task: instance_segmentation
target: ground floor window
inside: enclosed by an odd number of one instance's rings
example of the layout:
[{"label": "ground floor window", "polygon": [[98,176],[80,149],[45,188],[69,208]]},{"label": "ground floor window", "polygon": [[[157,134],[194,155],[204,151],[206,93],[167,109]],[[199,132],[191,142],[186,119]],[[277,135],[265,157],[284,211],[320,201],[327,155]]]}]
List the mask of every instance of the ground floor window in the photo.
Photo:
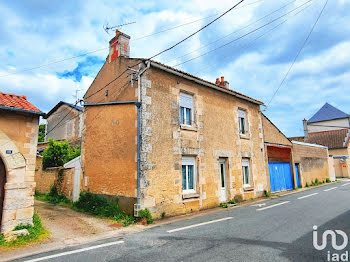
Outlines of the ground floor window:
[{"label": "ground floor window", "polygon": [[195,158],[193,157],[183,157],[182,160],[182,185],[183,193],[195,193],[195,176],[196,178],[195,169]]},{"label": "ground floor window", "polygon": [[243,180],[243,185],[246,186],[250,186],[250,172],[249,159],[247,158],[243,158],[242,160],[242,164]]}]

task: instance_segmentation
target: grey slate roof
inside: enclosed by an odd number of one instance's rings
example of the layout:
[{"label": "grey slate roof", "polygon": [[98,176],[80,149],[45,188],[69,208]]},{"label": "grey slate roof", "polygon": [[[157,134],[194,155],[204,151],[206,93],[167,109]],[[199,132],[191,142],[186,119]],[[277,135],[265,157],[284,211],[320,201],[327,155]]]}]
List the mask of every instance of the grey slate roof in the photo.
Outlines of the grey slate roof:
[{"label": "grey slate roof", "polygon": [[83,107],[72,104],[67,102],[61,101],[53,107],[46,115],[45,118],[49,117],[52,114],[62,105],[64,104],[69,106],[70,107],[71,107],[79,111],[83,111]]},{"label": "grey slate roof", "polygon": [[349,117],[349,115],[331,105],[327,103],[325,103],[320,110],[313,115],[308,121],[308,123],[311,123],[323,121],[336,119],[345,118]]}]

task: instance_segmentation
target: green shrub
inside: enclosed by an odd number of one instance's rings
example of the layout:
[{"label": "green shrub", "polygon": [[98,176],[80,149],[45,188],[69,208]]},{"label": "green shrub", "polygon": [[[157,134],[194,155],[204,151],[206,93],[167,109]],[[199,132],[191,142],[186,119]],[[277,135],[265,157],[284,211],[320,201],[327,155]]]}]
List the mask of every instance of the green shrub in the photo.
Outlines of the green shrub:
[{"label": "green shrub", "polygon": [[53,139],[49,139],[48,146],[44,151],[43,154],[42,164],[44,169],[50,167],[56,167],[63,166],[64,164],[80,155],[81,151],[80,147],[71,147],[67,141],[54,141]]},{"label": "green shrub", "polygon": [[220,207],[224,208],[228,208],[228,204],[226,203],[220,203]]},{"label": "green shrub", "polygon": [[271,193],[269,191],[265,190],[265,196],[267,197],[271,197]]},{"label": "green shrub", "polygon": [[318,179],[316,177],[315,182],[316,185],[320,184]]},{"label": "green shrub", "polygon": [[38,138],[38,142],[44,142],[45,134],[46,125],[45,124],[41,124],[39,125]]},{"label": "green shrub", "polygon": [[139,219],[146,218],[147,224],[150,224],[154,222],[152,221],[154,221],[151,213],[149,209],[148,208],[140,210],[138,215]]},{"label": "green shrub", "polygon": [[309,187],[309,185],[306,181],[305,187]]},{"label": "green shrub", "polygon": [[234,199],[232,199],[227,202],[230,204],[236,204],[236,200]]},{"label": "green shrub", "polygon": [[165,212],[162,212],[161,215],[162,218],[165,218],[166,214]]},{"label": "green shrub", "polygon": [[123,226],[125,227],[130,225],[134,223],[134,217],[129,215],[130,216],[125,216],[123,220]]},{"label": "green shrub", "polygon": [[22,224],[15,227],[14,230],[28,229],[29,235],[24,236],[24,235],[18,237],[14,240],[10,242],[6,242],[4,236],[5,235],[0,234],[0,246],[12,246],[23,245],[29,242],[41,239],[48,235],[49,234],[47,230],[44,227],[42,223],[40,218],[37,213],[34,213],[33,218],[33,226],[31,225],[24,225]]},{"label": "green shrub", "polygon": [[47,200],[49,203],[56,204],[56,205],[62,203],[66,203],[66,204],[70,203],[70,201],[65,195],[61,194],[59,194],[57,187],[53,185],[52,187],[51,185],[50,191],[47,196]]},{"label": "green shrub", "polygon": [[108,200],[102,197],[95,194],[93,194],[89,192],[82,192],[81,191],[80,196],[78,201],[73,203],[73,207],[79,211],[81,211],[94,215],[106,217],[110,218],[114,218],[123,216],[124,218],[124,214],[120,209],[118,203],[116,200]]},{"label": "green shrub", "polygon": [[330,183],[331,182],[329,178],[326,178],[326,183]]}]

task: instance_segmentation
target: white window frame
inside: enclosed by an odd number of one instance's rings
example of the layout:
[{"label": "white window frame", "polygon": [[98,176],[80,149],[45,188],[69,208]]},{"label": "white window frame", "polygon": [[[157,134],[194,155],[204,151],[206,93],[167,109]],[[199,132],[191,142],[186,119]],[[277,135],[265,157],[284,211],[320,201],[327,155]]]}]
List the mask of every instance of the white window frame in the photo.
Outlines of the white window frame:
[{"label": "white window frame", "polygon": [[[239,127],[239,131],[240,135],[247,135],[247,126],[246,115],[246,111],[242,109],[238,109],[238,117]],[[245,120],[243,121],[244,125],[244,132],[242,132],[243,128],[242,127],[242,123],[241,119]]]},{"label": "white window frame", "polygon": [[[182,92],[180,92],[180,108],[179,112],[180,118],[180,124],[186,126],[193,126],[194,118],[193,98],[193,95]],[[190,110],[190,115],[191,119],[188,120],[186,117],[186,110]],[[182,119],[182,108],[184,108],[184,116]],[[185,122],[189,121],[189,124]],[[183,122],[182,124],[182,120],[184,120]]]},{"label": "white window frame", "polygon": [[[182,157],[181,170],[181,180],[182,190],[183,194],[189,194],[196,193],[196,161],[195,157]],[[193,189],[189,189],[188,187],[189,177],[188,170],[188,166],[193,166]],[[184,190],[183,186],[183,176],[182,171],[184,165],[186,168],[186,185]]]},{"label": "white window frame", "polygon": [[[246,187],[250,187],[251,185],[251,178],[250,163],[250,159],[248,158],[243,158],[242,161],[242,168],[243,182],[243,186]],[[246,183],[246,176],[247,176],[245,167],[248,167],[248,183]]]}]

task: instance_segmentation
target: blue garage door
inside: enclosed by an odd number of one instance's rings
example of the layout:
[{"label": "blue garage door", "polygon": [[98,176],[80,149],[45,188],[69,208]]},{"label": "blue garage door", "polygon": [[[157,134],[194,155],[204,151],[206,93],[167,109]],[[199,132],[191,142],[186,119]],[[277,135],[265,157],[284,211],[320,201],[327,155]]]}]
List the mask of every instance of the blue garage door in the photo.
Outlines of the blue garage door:
[{"label": "blue garage door", "polygon": [[293,180],[290,163],[269,162],[269,170],[270,178],[271,192],[294,189],[293,188]]}]

